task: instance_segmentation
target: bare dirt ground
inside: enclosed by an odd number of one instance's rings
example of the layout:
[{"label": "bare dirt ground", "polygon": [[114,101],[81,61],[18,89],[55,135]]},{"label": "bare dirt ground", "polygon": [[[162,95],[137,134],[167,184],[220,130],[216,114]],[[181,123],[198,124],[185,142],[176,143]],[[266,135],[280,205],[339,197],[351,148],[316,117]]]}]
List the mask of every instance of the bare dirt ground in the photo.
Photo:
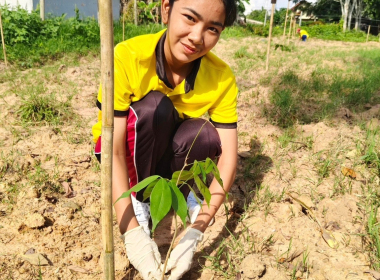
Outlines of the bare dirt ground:
[{"label": "bare dirt ground", "polygon": [[[214,51],[234,68],[240,89],[238,108],[239,154],[238,172],[226,209],[222,206],[217,215],[215,224],[208,229],[193,262],[193,268],[182,279],[312,279],[316,280],[363,279],[379,279],[364,271],[370,270],[370,260],[366,245],[366,208],[362,201],[368,188],[379,185],[379,178],[373,175],[360,160],[361,155],[357,148],[364,141],[369,120],[378,125],[380,105],[369,106],[368,111],[360,115],[345,111],[329,121],[294,126],[295,135],[287,142],[285,131],[270,122],[263,113],[263,104],[267,103],[271,86],[260,86],[261,80],[269,75],[264,71],[266,40],[261,38],[245,38],[237,40],[221,40]],[[0,279],[102,279],[102,272],[100,209],[100,168],[92,152],[91,126],[96,122],[97,110],[95,103],[99,80],[100,62],[98,57],[86,57],[78,59],[69,59],[38,69],[10,72],[2,77],[0,91],[0,154]],[[62,124],[51,125],[20,122],[19,108],[29,91],[43,84],[43,94],[55,94],[60,102],[69,101],[72,108],[71,117]],[[311,40],[306,44],[296,43],[298,53],[273,52],[270,73],[279,73],[291,65],[297,65],[299,71],[305,73],[316,67],[339,67],[342,62],[338,59],[318,65],[302,61],[302,56],[308,53],[321,58],[324,49],[346,51],[362,48],[377,48],[375,44],[359,44]],[[116,279],[140,279],[127,260],[115,221],[114,224]],[[173,231],[172,217],[168,217],[156,231],[155,239],[164,257]],[[262,58],[247,69],[241,69],[233,54],[243,45],[256,57]],[[341,174],[344,167],[356,170],[355,178]],[[328,240],[336,240],[336,247],[327,245]],[[352,119],[363,121],[364,126],[357,125]],[[277,80],[273,74],[273,84]]]}]

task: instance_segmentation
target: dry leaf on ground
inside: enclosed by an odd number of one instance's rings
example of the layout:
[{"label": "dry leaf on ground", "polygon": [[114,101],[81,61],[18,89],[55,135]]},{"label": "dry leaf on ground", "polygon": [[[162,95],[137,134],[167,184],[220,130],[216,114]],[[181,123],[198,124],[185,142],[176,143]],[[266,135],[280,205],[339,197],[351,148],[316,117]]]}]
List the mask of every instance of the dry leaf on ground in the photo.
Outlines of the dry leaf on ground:
[{"label": "dry leaf on ground", "polygon": [[364,271],[364,273],[367,273],[372,275],[376,280],[380,280],[380,272],[379,272],[372,270],[366,270],[368,271]]},{"label": "dry leaf on ground", "polygon": [[62,184],[63,188],[64,186],[65,193],[65,197],[70,198],[74,197],[75,195],[75,194],[72,189],[70,185],[68,184],[70,183],[64,182]]},{"label": "dry leaf on ground", "polygon": [[78,272],[79,273],[83,273],[87,274],[91,272],[90,270],[83,268],[75,266],[71,266],[73,265],[69,266],[68,265],[68,269],[72,271]]},{"label": "dry leaf on ground", "polygon": [[352,179],[356,179],[357,177],[357,176],[355,171],[349,168],[343,167],[342,167],[341,171],[344,176],[349,177]]},{"label": "dry leaf on ground", "polygon": [[339,243],[338,243],[333,235],[326,230],[322,229],[321,228],[323,238],[326,242],[331,248],[336,249],[339,247]]}]

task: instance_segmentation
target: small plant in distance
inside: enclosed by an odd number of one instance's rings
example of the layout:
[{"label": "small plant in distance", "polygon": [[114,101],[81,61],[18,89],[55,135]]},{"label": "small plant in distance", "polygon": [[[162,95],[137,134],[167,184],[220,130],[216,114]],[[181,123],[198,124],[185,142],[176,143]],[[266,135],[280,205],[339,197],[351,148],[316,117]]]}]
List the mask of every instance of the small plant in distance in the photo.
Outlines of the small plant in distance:
[{"label": "small plant in distance", "polygon": [[[223,188],[223,183],[220,177],[219,171],[214,161],[208,158],[204,161],[194,161],[194,163],[189,165],[186,163],[188,156],[187,156],[182,170],[174,172],[170,180],[157,175],[150,176],[137,184],[119,197],[116,202],[123,198],[129,197],[132,192],[137,192],[142,190],[145,188],[143,195],[144,200],[150,197],[150,206],[152,221],[152,231],[154,231],[161,220],[169,213],[172,208],[175,212],[175,222],[177,225],[177,219],[176,215],[178,215],[186,228],[186,218],[188,215],[188,210],[186,200],[180,189],[184,186],[188,186],[191,192],[195,193],[194,189],[189,185],[188,181],[194,179],[195,184],[205,200],[208,206],[210,206],[211,194],[206,184],[206,180],[207,174],[213,173],[214,177]],[[165,274],[165,270],[172,247],[177,234],[177,226],[175,230],[171,244],[166,257],[163,271],[163,275]],[[185,170],[186,167],[192,165],[190,170]],[[202,202],[198,201],[199,205]]]}]

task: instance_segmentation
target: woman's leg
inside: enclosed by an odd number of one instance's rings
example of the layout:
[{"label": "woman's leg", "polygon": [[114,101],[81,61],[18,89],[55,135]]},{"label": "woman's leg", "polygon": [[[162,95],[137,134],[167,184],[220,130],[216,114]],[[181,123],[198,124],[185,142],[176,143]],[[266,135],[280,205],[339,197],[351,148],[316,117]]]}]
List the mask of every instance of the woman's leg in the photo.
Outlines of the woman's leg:
[{"label": "woman's leg", "polygon": [[[195,160],[200,161],[206,160],[207,157],[214,159],[221,155],[222,150],[219,135],[214,126],[209,122],[203,119],[187,119],[181,123],[176,132],[173,139],[172,147],[174,155],[171,161],[171,172],[177,171],[182,169],[184,165],[187,154],[189,153],[187,164],[193,163]],[[186,198],[189,193],[189,187],[182,187],[181,190]],[[199,135],[197,135],[199,131]],[[194,145],[192,145],[194,141]]]},{"label": "woman's leg", "polygon": [[[127,124],[127,162],[130,179],[130,186],[132,187],[144,179],[152,175],[159,174],[157,167],[160,161],[164,155],[170,143],[174,133],[176,125],[179,119],[178,114],[169,98],[160,92],[151,92],[141,100],[132,104],[130,107]],[[139,201],[143,201],[143,191],[137,193],[136,197]]]}]

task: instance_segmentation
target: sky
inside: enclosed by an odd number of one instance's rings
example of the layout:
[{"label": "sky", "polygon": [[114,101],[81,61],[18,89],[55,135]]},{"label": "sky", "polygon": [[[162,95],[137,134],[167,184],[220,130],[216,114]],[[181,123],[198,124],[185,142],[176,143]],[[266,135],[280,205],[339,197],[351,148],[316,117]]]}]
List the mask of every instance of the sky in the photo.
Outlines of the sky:
[{"label": "sky", "polygon": [[[250,4],[248,5],[245,4],[246,8],[245,14],[249,14],[252,10],[259,10],[263,7],[269,9],[270,11],[271,7],[271,0],[250,0]],[[287,8],[288,2],[288,0],[277,0],[276,7],[276,9],[285,8]],[[290,4],[290,8],[294,6],[294,4],[291,0]],[[317,1],[315,0],[310,0],[309,2],[313,3]]]}]

